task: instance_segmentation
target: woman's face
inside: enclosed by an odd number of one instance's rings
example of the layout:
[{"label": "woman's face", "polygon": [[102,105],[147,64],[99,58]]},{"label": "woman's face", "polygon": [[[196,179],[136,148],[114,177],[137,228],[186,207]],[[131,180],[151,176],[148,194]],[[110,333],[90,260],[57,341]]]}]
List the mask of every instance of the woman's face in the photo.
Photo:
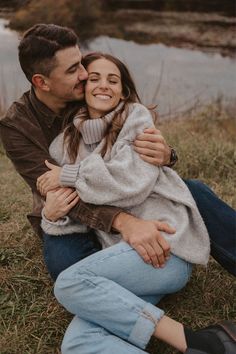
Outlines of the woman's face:
[{"label": "woman's face", "polygon": [[88,77],[87,82],[85,88],[85,98],[89,112],[90,118],[98,118],[104,115],[114,109],[118,105],[120,101],[123,97],[122,92],[121,75],[119,70],[117,66],[112,62],[106,59],[102,58],[94,61],[88,65],[87,69],[88,73]]}]

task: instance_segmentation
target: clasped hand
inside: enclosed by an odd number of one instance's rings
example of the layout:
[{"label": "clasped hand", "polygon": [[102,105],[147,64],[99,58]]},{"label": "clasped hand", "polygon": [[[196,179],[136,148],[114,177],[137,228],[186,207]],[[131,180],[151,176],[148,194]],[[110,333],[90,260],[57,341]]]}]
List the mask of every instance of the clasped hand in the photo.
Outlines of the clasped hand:
[{"label": "clasped hand", "polygon": [[159,130],[155,128],[149,128],[145,129],[143,133],[137,136],[134,142],[134,149],[140,156],[143,160],[147,162],[156,166],[161,166],[168,165],[170,161],[170,151],[171,149],[167,143]]},{"label": "clasped hand", "polygon": [[39,177],[38,176],[37,182],[36,184],[37,188],[42,196],[46,196],[47,192],[56,188],[60,187],[60,179],[61,167],[59,167],[51,163],[46,160],[45,163],[46,165],[50,170],[46,172]]},{"label": "clasped hand", "polygon": [[44,216],[49,220],[55,222],[53,221],[57,221],[60,218],[68,214],[69,211],[78,203],[79,199],[79,197],[77,193],[74,189],[67,187],[62,187],[49,191],[48,191],[46,195],[46,199],[43,212],[44,212]]}]

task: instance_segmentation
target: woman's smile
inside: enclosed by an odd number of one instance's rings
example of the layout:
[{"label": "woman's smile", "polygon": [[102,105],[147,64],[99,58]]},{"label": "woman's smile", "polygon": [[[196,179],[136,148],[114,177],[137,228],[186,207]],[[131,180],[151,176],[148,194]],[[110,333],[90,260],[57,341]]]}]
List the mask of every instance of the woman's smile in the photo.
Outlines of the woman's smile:
[{"label": "woman's smile", "polygon": [[107,100],[111,99],[111,96],[109,95],[99,94],[95,94],[94,96],[99,99],[103,100]]}]

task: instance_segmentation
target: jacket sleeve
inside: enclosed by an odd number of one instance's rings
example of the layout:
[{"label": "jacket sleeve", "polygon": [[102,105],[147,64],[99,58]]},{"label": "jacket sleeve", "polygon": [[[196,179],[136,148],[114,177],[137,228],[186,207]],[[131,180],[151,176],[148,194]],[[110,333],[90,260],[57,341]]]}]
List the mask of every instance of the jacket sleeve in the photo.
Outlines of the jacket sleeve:
[{"label": "jacket sleeve", "polygon": [[[37,192],[36,183],[38,177],[48,170],[45,164],[46,159],[52,163],[57,164],[51,157],[47,149],[41,148],[35,144],[22,133],[16,129],[0,123],[0,135],[2,143],[8,157],[9,157],[17,171],[23,178],[33,191]],[[107,232],[111,231],[112,224],[115,216],[120,213],[122,209],[104,205],[105,206],[98,206],[84,203],[81,199],[76,206],[70,211],[69,215],[75,220],[79,220],[81,223],[93,228],[100,229]]]},{"label": "jacket sleeve", "polygon": [[[141,203],[149,196],[152,191],[157,180],[159,169],[151,164],[144,162],[134,150],[132,144],[137,134],[141,133],[144,129],[153,125],[151,114],[145,107],[139,104],[135,104],[133,109],[126,120],[116,142],[112,148],[109,160],[103,159],[99,153],[93,153],[81,162],[78,170],[76,179],[74,184],[79,194],[84,201],[95,204],[105,204],[128,209]],[[68,169],[68,166],[63,168]]]},{"label": "jacket sleeve", "polygon": [[37,191],[36,184],[37,178],[48,170],[47,166],[45,164],[46,159],[53,163],[57,165],[57,164],[51,157],[47,149],[42,147],[41,148],[35,144],[28,138],[24,134],[13,127],[1,124],[0,127],[0,134],[2,143],[7,155],[12,162],[14,166],[17,171],[23,178],[33,191]]}]

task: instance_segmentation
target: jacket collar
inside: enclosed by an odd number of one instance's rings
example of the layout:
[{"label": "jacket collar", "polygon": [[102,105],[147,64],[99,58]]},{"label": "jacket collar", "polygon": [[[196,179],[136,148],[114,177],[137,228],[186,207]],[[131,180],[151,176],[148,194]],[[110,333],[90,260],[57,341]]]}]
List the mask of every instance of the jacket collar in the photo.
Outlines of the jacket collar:
[{"label": "jacket collar", "polygon": [[57,119],[66,119],[64,118],[70,116],[70,114],[80,107],[81,107],[81,103],[79,102],[72,102],[68,103],[66,107],[65,107],[59,115],[54,112],[42,102],[38,99],[35,93],[33,86],[32,86],[29,94],[29,98],[32,105],[34,109],[37,113],[37,116],[41,118],[48,127],[49,128],[51,128],[56,118]]},{"label": "jacket collar", "polygon": [[32,86],[30,92],[29,97],[30,101],[34,109],[37,113],[38,117],[39,117],[44,120],[44,121],[49,128],[52,126],[55,119],[58,118],[58,115],[50,109],[42,102],[38,99],[36,95],[33,87]]}]

